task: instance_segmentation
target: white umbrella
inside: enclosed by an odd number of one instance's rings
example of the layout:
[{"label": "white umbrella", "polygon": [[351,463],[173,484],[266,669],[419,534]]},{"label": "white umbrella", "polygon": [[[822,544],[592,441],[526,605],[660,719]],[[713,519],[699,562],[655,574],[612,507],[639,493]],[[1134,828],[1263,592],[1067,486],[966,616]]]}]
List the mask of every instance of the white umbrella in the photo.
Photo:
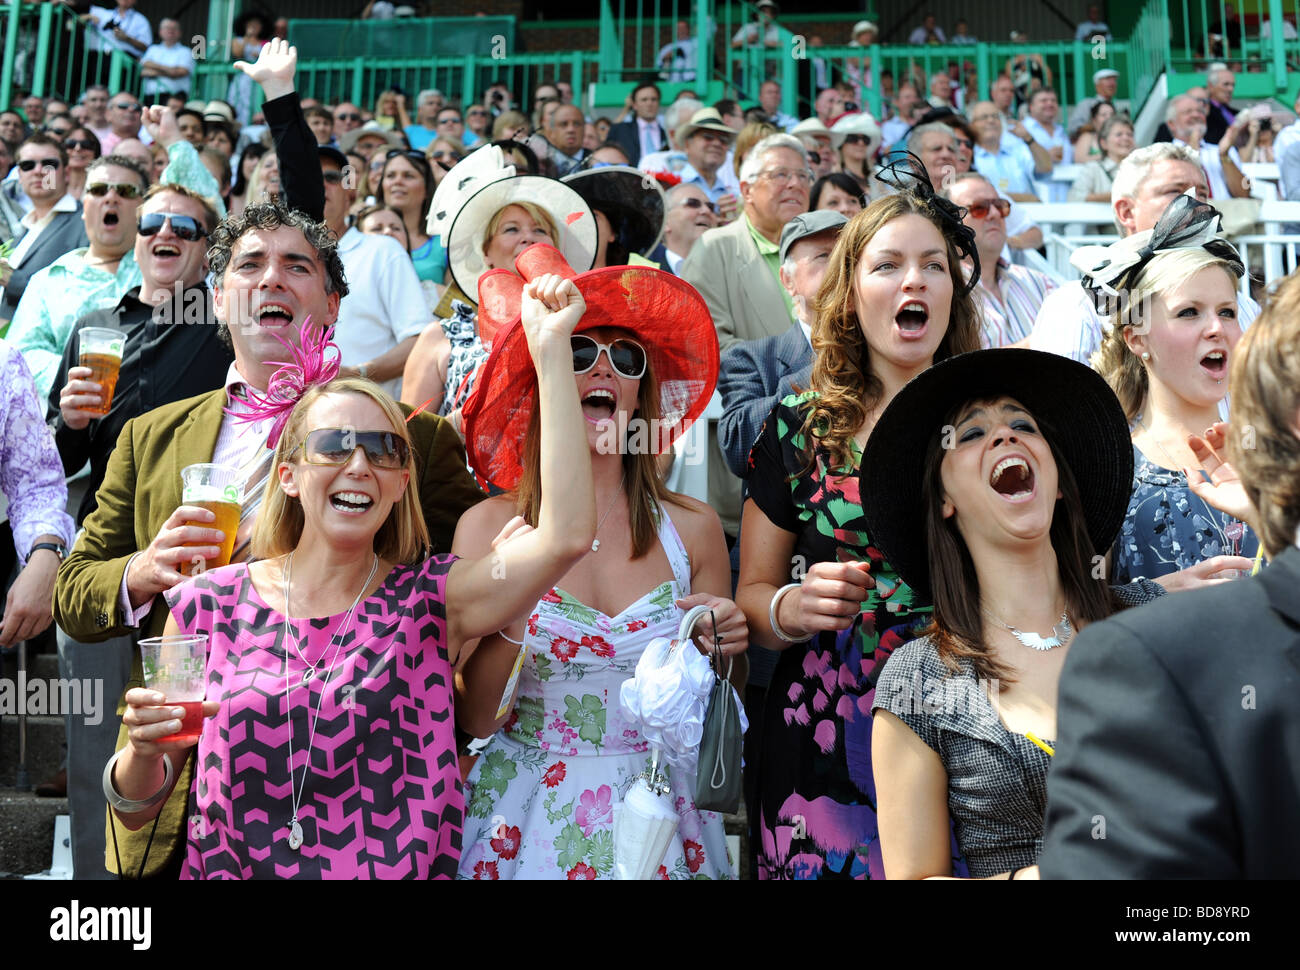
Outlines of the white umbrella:
[{"label": "white umbrella", "polygon": [[661,759],[676,770],[694,774],[713,675],[709,661],[693,648],[689,637],[697,620],[711,612],[708,606],[697,606],[688,611],[680,623],[677,639],[656,638],[650,642],[639,661],[634,676],[620,686],[620,703],[640,732],[651,744],[650,770],[636,779],[628,795],[615,810],[614,841],[616,879],[652,879],[677,831],[678,819],[666,774],[659,770]]}]

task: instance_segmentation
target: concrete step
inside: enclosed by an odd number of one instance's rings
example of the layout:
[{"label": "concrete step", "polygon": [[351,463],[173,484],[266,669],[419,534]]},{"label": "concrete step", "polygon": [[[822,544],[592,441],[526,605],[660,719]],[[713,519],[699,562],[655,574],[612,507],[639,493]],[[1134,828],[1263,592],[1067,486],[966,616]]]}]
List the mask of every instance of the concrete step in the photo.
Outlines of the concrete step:
[{"label": "concrete step", "polygon": [[[34,786],[44,781],[58,771],[63,758],[63,743],[65,736],[65,725],[62,716],[27,716],[27,770],[29,783]],[[0,716],[0,787],[12,787],[17,784],[16,772],[18,767],[19,745],[18,719],[16,715]]]},{"label": "concrete step", "polygon": [[51,866],[56,815],[68,815],[68,799],[42,799],[29,792],[18,792],[11,789],[0,788],[0,873],[24,875],[42,872]]}]

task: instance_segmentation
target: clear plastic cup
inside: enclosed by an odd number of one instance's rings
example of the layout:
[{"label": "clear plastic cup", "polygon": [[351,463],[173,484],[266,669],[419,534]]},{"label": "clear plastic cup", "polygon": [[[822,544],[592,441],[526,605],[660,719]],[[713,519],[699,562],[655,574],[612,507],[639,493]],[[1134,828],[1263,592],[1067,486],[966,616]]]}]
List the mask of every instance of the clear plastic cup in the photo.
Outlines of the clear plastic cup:
[{"label": "clear plastic cup", "polygon": [[180,732],[158,739],[162,741],[184,741],[197,739],[201,733],[203,724],[202,704],[206,697],[206,663],[209,638],[207,634],[149,637],[139,641],[145,685],[164,694],[167,705],[185,708]]},{"label": "clear plastic cup", "polygon": [[92,373],[88,380],[101,385],[101,405],[82,408],[86,411],[103,416],[109,412],[120,370],[126,334],[120,331],[106,328],[86,327],[79,330],[79,366],[91,368]]},{"label": "clear plastic cup", "polygon": [[[238,483],[239,471],[235,467],[214,463],[201,463],[188,466],[182,471],[182,504],[208,509],[217,516],[213,523],[191,522],[187,524],[220,530],[224,535],[219,556],[214,560],[207,560],[200,556],[195,556],[189,571],[191,575],[228,564],[232,556],[241,514],[241,491]],[[213,543],[186,543],[187,546],[205,546]]]}]

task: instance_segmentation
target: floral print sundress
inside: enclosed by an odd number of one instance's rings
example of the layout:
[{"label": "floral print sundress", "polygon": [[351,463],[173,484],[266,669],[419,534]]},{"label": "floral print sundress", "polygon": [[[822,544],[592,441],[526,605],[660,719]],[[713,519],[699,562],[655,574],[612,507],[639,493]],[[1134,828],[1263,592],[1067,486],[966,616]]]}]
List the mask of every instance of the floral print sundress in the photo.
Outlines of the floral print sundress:
[{"label": "floral print sundress", "polygon": [[[614,855],[613,830],[614,810],[649,763],[648,745],[624,716],[618,699],[621,683],[632,676],[646,645],[655,637],[675,637],[683,614],[674,601],[690,594],[690,566],[685,548],[666,510],[661,509],[658,536],[675,575],[612,617],[583,604],[558,587],[547,593],[529,618],[524,641],[527,647],[516,703],[507,723],[492,737],[469,776],[460,879],[604,879],[613,877]],[[722,815],[696,810],[690,789],[695,779],[669,774],[680,824],[656,874],[661,879],[733,878]]]}]

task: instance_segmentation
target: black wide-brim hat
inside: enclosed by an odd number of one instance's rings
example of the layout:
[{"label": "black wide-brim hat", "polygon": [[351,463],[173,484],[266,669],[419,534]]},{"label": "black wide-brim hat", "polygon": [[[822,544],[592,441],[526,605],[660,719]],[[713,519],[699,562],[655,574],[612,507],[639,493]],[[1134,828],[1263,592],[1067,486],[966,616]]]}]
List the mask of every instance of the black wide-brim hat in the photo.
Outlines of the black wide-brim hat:
[{"label": "black wide-brim hat", "polygon": [[627,252],[647,256],[656,248],[662,235],[666,209],[666,195],[656,179],[637,169],[619,165],[608,165],[577,171],[561,180],[579,194],[592,209],[604,212],[617,239]]},{"label": "black wide-brim hat", "polygon": [[1131,495],[1134,463],[1128,422],[1114,392],[1095,371],[1067,357],[1032,350],[1008,348],[970,352],[936,363],[909,382],[893,399],[872,430],[860,466],[860,495],[871,541],[924,602],[933,602],[925,528],[924,465],[932,439],[940,437],[953,409],[969,401],[1004,396],[1016,399],[1043,426],[1044,434],[1071,469],[1079,489],[1087,531],[1096,554],[1108,552],[1123,522]]}]

